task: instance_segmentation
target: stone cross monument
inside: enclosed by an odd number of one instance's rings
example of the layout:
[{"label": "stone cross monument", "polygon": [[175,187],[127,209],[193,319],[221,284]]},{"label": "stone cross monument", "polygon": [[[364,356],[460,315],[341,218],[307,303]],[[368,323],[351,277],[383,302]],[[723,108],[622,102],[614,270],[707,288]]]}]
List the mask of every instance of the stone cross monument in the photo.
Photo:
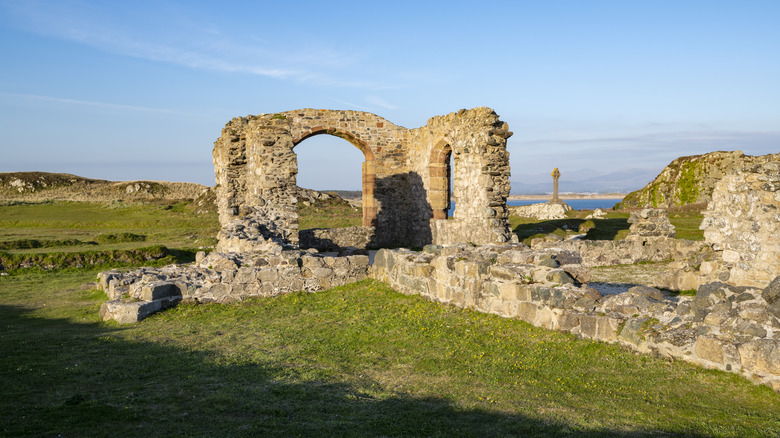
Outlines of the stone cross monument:
[{"label": "stone cross monument", "polygon": [[553,177],[554,181],[553,194],[552,198],[550,202],[553,203],[559,203],[560,201],[559,197],[558,196],[558,184],[561,174],[558,168],[554,168],[554,169],[551,176]]}]

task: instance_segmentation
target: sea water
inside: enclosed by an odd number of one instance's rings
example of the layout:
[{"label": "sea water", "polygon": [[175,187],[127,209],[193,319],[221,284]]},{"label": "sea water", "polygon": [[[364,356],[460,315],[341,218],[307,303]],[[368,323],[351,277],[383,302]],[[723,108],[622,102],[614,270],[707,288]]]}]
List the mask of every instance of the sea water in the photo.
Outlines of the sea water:
[{"label": "sea water", "polygon": [[[619,198],[615,199],[576,199],[564,200],[562,201],[576,210],[592,210],[597,208],[604,209],[610,209],[617,203],[622,201],[622,199]],[[507,200],[507,206],[521,206],[548,202],[545,200]]]}]

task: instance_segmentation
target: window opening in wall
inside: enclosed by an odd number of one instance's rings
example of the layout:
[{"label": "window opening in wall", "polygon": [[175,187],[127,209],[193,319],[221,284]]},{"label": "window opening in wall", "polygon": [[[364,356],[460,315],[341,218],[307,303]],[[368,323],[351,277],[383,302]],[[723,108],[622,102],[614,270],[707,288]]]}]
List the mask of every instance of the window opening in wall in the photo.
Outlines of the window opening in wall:
[{"label": "window opening in wall", "polygon": [[448,166],[447,170],[449,183],[448,182],[449,197],[449,201],[450,201],[447,213],[448,218],[454,217],[455,210],[456,206],[455,200],[453,195],[454,193],[453,179],[454,171],[454,154],[450,153],[449,155]]}]

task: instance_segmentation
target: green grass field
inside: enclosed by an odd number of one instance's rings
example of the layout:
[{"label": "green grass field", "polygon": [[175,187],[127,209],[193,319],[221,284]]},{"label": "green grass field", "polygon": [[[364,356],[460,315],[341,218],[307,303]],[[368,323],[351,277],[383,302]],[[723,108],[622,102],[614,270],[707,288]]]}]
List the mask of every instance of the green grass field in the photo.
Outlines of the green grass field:
[{"label": "green grass field", "polygon": [[[780,436],[780,395],[735,375],[639,355],[611,345],[578,339],[568,334],[543,330],[525,323],[446,306],[398,293],[379,282],[367,281],[314,294],[296,294],[229,305],[182,305],[128,327],[99,321],[98,308],[107,299],[101,291],[81,290],[81,284],[94,280],[97,269],[68,269],[51,272],[21,269],[0,277],[0,380],[2,384],[0,436],[632,436]],[[216,216],[194,216],[184,204],[163,205],[151,204],[113,205],[67,203],[0,206],[0,241],[72,239],[97,242],[84,248],[131,247],[159,244],[184,248],[216,234]],[[52,250],[44,247],[15,251]],[[79,244],[66,247],[77,252]]]},{"label": "green grass field", "polygon": [[[195,214],[190,204],[161,202],[157,203],[127,203],[45,202],[41,203],[16,203],[0,206],[0,243],[28,240],[49,241],[77,240],[85,243],[60,246],[45,246],[37,248],[11,249],[11,253],[35,253],[56,251],[71,252],[100,249],[105,250],[130,249],[153,245],[162,245],[172,248],[195,248],[214,245],[219,226],[216,214]],[[126,232],[138,236],[143,236],[143,240],[109,238]]]},{"label": "green grass field", "polygon": [[543,330],[522,322],[445,306],[395,292],[379,282],[367,281],[314,294],[296,294],[229,305],[182,305],[128,327],[98,321],[97,310],[105,296],[99,291],[79,291],[79,284],[93,279],[96,271],[73,270],[56,273],[19,274],[0,278],[0,378],[2,382],[0,436],[643,436],[777,436],[780,432],[780,395],[737,376],[631,353],[615,346],[578,339],[571,335]]}]

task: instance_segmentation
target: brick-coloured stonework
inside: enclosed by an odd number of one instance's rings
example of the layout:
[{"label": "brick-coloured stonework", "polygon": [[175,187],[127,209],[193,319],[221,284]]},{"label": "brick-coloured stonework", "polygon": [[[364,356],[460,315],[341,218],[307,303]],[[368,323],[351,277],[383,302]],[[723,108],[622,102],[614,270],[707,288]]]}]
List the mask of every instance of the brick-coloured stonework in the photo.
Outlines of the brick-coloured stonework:
[{"label": "brick-coloured stonework", "polygon": [[[363,225],[376,227],[371,246],[421,246],[432,243],[472,242],[478,244],[509,242],[512,236],[507,219],[506,197],[509,193],[509,157],[505,142],[512,134],[491,108],[480,107],[430,119],[424,127],[407,130],[376,115],[364,112],[307,109],[235,118],[226,125],[213,150],[217,187],[217,202],[222,228],[218,250],[238,252],[280,250],[284,245],[297,246],[298,234],[296,177],[298,170],[294,146],[314,135],[329,134],[346,139],[363,153]],[[449,204],[449,178],[451,174],[458,207],[453,218],[446,221],[446,210]],[[454,169],[449,169],[449,155],[453,155]]]}]

